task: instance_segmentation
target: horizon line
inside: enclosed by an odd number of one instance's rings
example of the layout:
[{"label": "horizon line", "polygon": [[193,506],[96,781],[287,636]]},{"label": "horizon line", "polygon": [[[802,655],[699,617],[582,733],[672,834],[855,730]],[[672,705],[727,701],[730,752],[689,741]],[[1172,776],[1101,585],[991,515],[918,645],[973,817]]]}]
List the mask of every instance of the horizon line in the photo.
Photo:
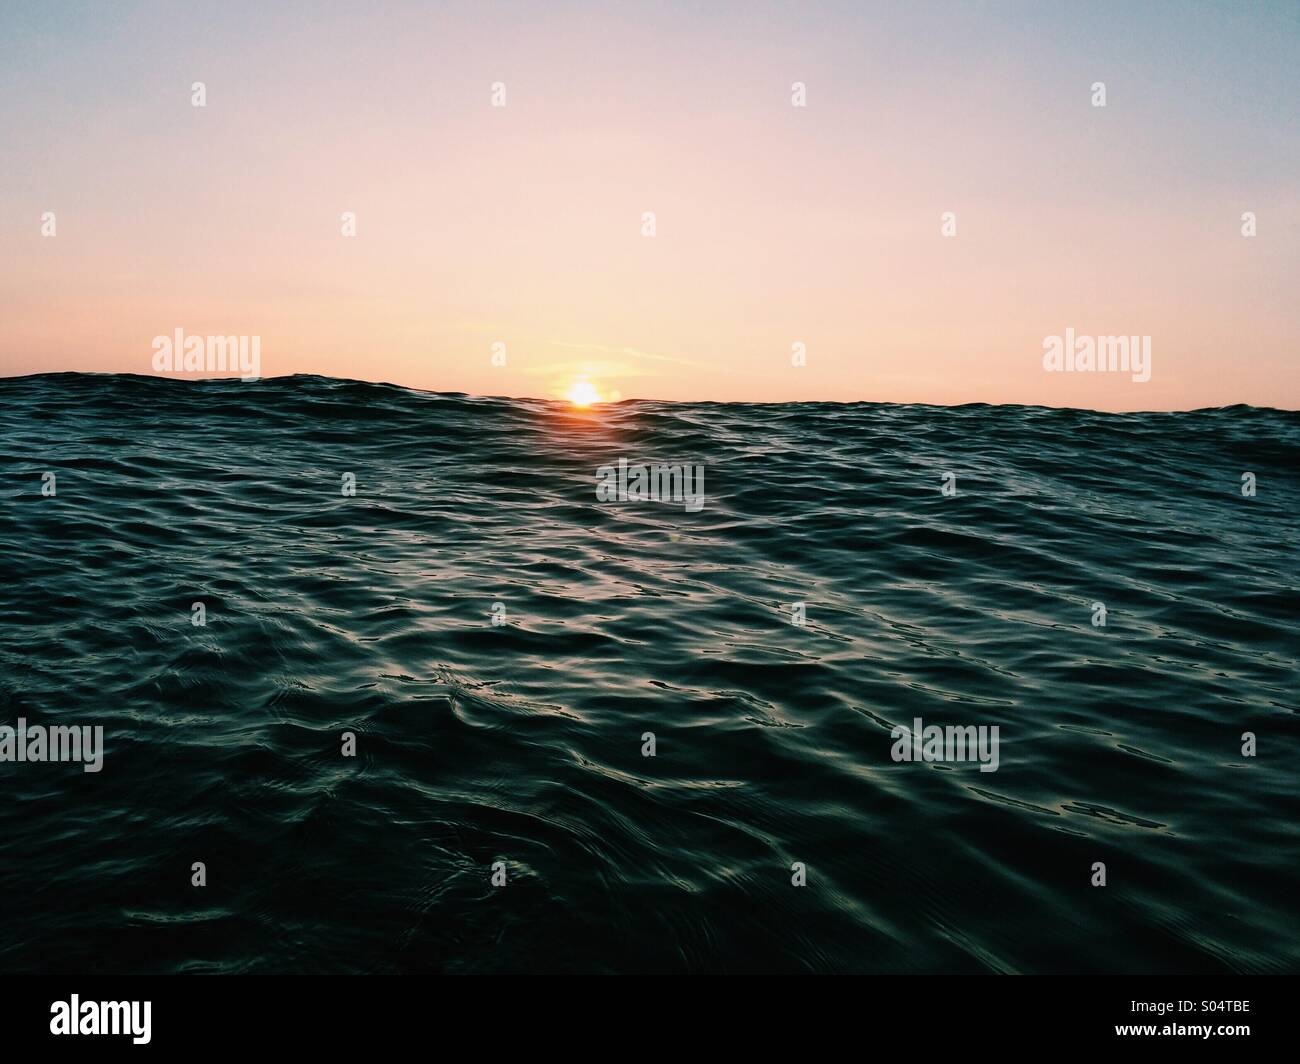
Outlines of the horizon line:
[{"label": "horizon line", "polygon": [[[1244,402],[1181,409],[1105,410],[1098,408],[1022,403],[996,403],[980,401],[947,404],[864,399],[846,400],[760,400],[660,399],[649,397],[625,397],[615,401],[600,401],[582,409],[611,408],[633,403],[655,403],[677,406],[707,405],[718,406],[854,406],[859,405],[925,407],[942,410],[955,410],[967,407],[980,407],[1073,412],[1120,416],[1205,413],[1240,408],[1253,410],[1300,414],[1300,408],[1260,406]],[[124,378],[192,385],[222,382],[234,382],[244,385],[255,385],[267,381],[281,381],[302,378],[397,389],[422,395],[487,400],[535,402],[573,408],[572,402],[562,398],[480,394],[456,391],[437,391],[391,382],[332,376],[325,374],[298,372],[261,377],[256,380],[243,380],[238,374],[204,377],[190,377],[122,372],[75,370],[52,370],[25,374],[0,374],[0,381],[14,381],[35,378],[76,377]]]}]

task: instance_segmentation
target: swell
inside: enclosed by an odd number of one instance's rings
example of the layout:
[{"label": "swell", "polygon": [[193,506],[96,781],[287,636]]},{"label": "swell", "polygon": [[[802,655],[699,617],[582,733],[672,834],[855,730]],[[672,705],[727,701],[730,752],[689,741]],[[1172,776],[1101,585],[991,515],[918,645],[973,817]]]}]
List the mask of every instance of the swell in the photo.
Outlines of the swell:
[{"label": "swell", "polygon": [[[0,380],[1,548],[10,575],[0,589],[0,721],[103,725],[106,767],[0,763],[11,799],[0,810],[0,969],[27,971],[795,970],[800,971],[1294,971],[1297,966],[1297,605],[1300,413],[1246,407],[1125,415],[1026,407],[626,402],[585,415],[546,401],[477,398],[306,376],[242,383],[60,373]],[[704,508],[597,501],[595,470],[619,460],[704,463]],[[999,727],[1000,767],[894,762],[890,729],[914,720]],[[189,885],[194,860],[208,866],[208,886]],[[1089,885],[1095,861],[1108,864],[1107,887]],[[1245,731],[1257,734],[1259,755],[1241,755]],[[806,865],[808,887],[791,886],[793,863]],[[495,861],[506,862],[507,887],[490,883]],[[345,731],[356,736],[356,757],[340,756]]]}]

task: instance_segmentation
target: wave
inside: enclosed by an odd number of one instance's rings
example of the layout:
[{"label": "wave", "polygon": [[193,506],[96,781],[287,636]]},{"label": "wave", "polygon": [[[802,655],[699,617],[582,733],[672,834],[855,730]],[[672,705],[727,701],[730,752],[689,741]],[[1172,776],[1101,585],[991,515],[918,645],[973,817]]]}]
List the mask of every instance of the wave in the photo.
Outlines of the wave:
[{"label": "wave", "polygon": [[[1044,407],[624,402],[581,413],[554,401],[472,397],[312,376],[197,382],[93,373],[0,379],[1,548],[10,576],[0,583],[0,722],[104,726],[104,767],[0,762],[10,799],[0,809],[0,969],[15,971],[662,971],[1073,972],[1296,971],[1296,927],[1300,657],[1300,413],[1241,406],[1173,413],[1114,414]],[[598,501],[596,470],[619,462],[702,464],[705,506]],[[924,723],[999,728],[1000,764],[894,761],[894,728]],[[207,886],[191,886],[193,862],[205,864]]]}]

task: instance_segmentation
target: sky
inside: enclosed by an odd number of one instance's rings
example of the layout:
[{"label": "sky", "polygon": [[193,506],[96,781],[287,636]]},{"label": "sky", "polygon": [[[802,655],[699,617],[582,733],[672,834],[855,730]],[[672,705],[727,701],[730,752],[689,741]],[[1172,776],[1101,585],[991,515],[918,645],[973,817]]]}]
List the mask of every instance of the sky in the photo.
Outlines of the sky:
[{"label": "sky", "polygon": [[[643,2],[303,3],[0,3],[0,376],[67,370],[152,374],[157,335],[257,336],[263,377],[303,372],[473,394],[564,397],[581,381],[603,399],[1028,403],[1112,410],[1183,409],[1239,403],[1300,409],[1300,3]],[[1068,331],[1075,337],[1149,337],[1149,380],[1127,371],[1045,370],[1045,346]]]}]

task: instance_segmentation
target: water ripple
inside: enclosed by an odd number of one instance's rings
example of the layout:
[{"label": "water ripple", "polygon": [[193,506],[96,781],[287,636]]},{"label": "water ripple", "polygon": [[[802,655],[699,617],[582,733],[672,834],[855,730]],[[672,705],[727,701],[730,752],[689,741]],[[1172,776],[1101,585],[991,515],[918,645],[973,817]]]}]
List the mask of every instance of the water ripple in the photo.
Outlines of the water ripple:
[{"label": "water ripple", "polygon": [[[1,380],[0,721],[103,725],[105,768],[0,762],[0,969],[29,971],[1294,971],[1297,967],[1300,557],[1300,414],[1242,406],[1177,414],[1113,414],[1022,407],[628,402],[584,414],[545,401],[472,398],[306,376],[244,383],[62,374]],[[594,471],[619,459],[707,463],[705,508],[597,503]],[[1000,728],[1000,767],[894,762],[891,729],[914,720]],[[206,863],[207,887],[190,886],[192,862]],[[1242,732],[1256,733],[1259,756],[1242,757]],[[1107,887],[1089,885],[1096,861],[1107,864]],[[1258,477],[1258,495],[1242,497],[1241,473]],[[57,475],[57,496],[42,497],[42,474]],[[955,497],[940,492],[944,472],[957,473]],[[493,863],[504,862],[507,887],[491,885]]]}]

